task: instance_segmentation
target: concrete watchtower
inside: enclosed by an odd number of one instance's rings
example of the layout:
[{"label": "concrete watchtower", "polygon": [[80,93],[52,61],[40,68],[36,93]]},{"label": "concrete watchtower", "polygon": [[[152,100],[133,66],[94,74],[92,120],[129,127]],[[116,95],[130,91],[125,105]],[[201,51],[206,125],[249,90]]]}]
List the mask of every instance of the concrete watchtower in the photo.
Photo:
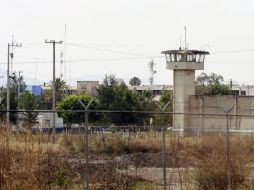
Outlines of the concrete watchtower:
[{"label": "concrete watchtower", "polygon": [[[204,65],[205,55],[210,53],[205,51],[189,50],[186,49],[181,51],[181,47],[179,50],[171,50],[163,51],[162,54],[165,54],[167,63],[167,69],[173,70],[173,83],[174,88],[173,93],[174,91],[173,111],[176,113],[189,113],[189,95],[195,95],[195,70],[204,70]],[[190,126],[189,123],[189,119],[188,115],[180,114],[175,114],[173,117],[173,129],[178,130],[183,132],[187,131]]]}]

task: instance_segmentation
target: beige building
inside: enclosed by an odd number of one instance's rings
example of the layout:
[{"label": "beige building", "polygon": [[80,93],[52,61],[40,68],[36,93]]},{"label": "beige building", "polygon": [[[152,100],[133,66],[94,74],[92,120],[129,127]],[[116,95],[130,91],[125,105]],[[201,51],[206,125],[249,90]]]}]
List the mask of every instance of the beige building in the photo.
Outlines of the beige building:
[{"label": "beige building", "polygon": [[77,81],[77,92],[78,94],[85,93],[92,95],[95,95],[97,92],[97,88],[99,85],[99,81]]}]

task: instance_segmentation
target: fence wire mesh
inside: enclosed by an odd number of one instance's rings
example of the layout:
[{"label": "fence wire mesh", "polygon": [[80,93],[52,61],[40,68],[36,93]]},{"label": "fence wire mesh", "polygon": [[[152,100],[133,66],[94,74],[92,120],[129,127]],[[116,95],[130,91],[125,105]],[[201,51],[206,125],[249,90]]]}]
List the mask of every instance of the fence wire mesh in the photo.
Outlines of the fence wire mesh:
[{"label": "fence wire mesh", "polygon": [[[39,120],[31,125],[23,121],[21,114],[30,112],[26,110],[17,112],[13,111],[12,114],[20,115],[18,122],[8,125],[3,117],[0,128],[0,190],[11,189],[117,189],[227,189],[235,189],[239,188],[252,189],[254,184],[253,173],[254,140],[252,128],[238,127],[237,122],[241,121],[241,127],[245,121],[247,127],[254,121],[252,117],[247,115],[185,114],[187,130],[182,130],[177,126],[173,126],[172,122],[176,115],[182,115],[178,113],[156,112],[100,111],[88,111],[82,110],[70,111],[58,111],[58,115],[65,114],[73,117],[77,117],[79,122],[66,122],[57,117],[55,126],[57,131],[53,139],[52,111],[37,111]],[[88,116],[87,121],[84,114]]]}]

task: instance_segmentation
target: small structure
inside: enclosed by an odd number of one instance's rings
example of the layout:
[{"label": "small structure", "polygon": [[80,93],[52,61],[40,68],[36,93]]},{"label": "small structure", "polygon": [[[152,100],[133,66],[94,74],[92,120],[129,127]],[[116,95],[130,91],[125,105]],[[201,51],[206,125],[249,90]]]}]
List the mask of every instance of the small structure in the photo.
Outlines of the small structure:
[{"label": "small structure", "polygon": [[210,54],[207,51],[189,50],[188,51],[186,47],[183,51],[181,48],[178,50],[172,50],[162,51],[162,54],[165,54],[167,63],[167,69],[173,70],[173,95],[174,99],[173,104],[173,111],[179,114],[174,114],[173,119],[173,129],[178,130],[183,132],[187,130],[190,126],[189,119],[188,115],[184,113],[189,113],[189,95],[195,95],[195,70],[204,70],[204,65],[205,55]]},{"label": "small structure", "polygon": [[[39,126],[38,127],[40,131],[47,132],[52,132],[53,121],[52,114],[53,113],[41,113],[43,114],[39,114],[38,117]],[[59,133],[63,131],[64,131],[64,129],[63,118],[58,117],[56,113],[55,123],[56,131],[58,133]]]}]

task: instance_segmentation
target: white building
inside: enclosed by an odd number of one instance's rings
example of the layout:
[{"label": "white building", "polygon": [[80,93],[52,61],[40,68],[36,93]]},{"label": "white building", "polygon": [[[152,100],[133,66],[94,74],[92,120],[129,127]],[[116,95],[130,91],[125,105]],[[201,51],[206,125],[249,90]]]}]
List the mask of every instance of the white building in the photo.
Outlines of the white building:
[{"label": "white building", "polygon": [[243,96],[254,96],[254,85],[248,85],[242,84],[244,85],[233,85],[232,88],[232,95]]},{"label": "white building", "polygon": [[140,92],[144,91],[148,91],[151,92],[154,97],[155,100],[159,100],[160,96],[162,95],[163,91],[168,91],[173,94],[173,85],[144,85],[140,86],[128,86],[129,90]]},{"label": "white building", "polygon": [[[52,113],[42,113],[38,115],[38,120],[39,124],[38,128],[41,130],[46,129],[51,129],[53,124],[53,122]],[[55,124],[56,130],[61,128],[61,129],[64,128],[63,119],[63,118],[58,117],[56,113],[55,116],[56,114],[55,120]]]}]

